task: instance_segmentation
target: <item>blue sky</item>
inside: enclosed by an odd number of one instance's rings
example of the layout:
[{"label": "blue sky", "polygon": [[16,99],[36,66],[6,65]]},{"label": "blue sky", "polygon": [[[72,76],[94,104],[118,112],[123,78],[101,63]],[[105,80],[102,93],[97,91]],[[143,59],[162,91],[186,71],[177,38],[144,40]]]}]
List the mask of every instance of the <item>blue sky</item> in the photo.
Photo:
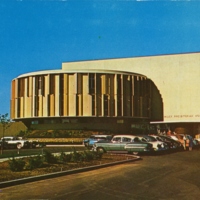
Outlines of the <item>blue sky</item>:
[{"label": "blue sky", "polygon": [[11,80],[21,74],[29,72],[49,69],[60,69],[62,62],[73,61],[116,58],[144,56],[167,54],[174,54],[200,51],[200,1],[147,1],[117,0],[79,0],[58,1],[54,0],[50,1],[40,0],[0,0],[0,87],[0,114],[10,113],[10,96]]}]

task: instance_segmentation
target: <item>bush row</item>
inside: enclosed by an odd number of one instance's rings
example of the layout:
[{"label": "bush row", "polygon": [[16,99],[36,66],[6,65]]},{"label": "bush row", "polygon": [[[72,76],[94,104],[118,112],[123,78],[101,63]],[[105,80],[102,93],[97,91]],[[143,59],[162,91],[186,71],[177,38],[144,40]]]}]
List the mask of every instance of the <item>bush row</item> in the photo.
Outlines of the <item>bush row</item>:
[{"label": "bush row", "polygon": [[53,144],[60,143],[67,143],[65,144],[69,143],[71,144],[72,143],[81,143],[82,145],[83,141],[84,138],[28,138],[29,141],[37,141],[39,142],[48,144],[49,143],[55,143]]},{"label": "bush row", "polygon": [[74,150],[72,153],[68,154],[63,152],[59,155],[56,156],[51,153],[48,151],[44,151],[44,153],[43,155],[39,155],[26,158],[27,159],[21,158],[17,159],[13,157],[13,158],[9,160],[9,167],[11,171],[17,172],[25,170],[32,170],[38,168],[44,167],[47,164],[66,164],[70,162],[88,162],[94,160],[100,159],[102,158],[102,154],[96,152],[90,151],[77,152],[74,148]]},{"label": "bush row", "polygon": [[[27,130],[25,131],[20,131],[17,135],[22,137],[33,138],[38,138],[36,137],[43,138],[86,138],[93,134],[99,134],[101,133],[100,132],[95,131],[73,130]],[[100,134],[103,134],[103,131],[102,133]]]}]

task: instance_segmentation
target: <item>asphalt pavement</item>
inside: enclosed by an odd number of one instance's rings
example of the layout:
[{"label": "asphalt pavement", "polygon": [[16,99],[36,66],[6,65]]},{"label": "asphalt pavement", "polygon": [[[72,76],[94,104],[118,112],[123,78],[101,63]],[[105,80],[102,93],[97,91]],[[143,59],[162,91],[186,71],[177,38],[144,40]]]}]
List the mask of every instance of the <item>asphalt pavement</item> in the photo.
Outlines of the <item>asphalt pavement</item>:
[{"label": "asphalt pavement", "polygon": [[20,199],[20,200],[27,199],[52,199],[67,200],[65,199],[79,200],[88,199],[103,200],[131,200],[135,199],[142,200],[156,200],[161,199],[168,200],[195,200],[200,198],[200,180],[199,176],[200,162],[200,150],[194,150],[192,151],[185,151],[161,155],[151,156],[143,156],[141,160],[125,164],[121,164],[100,169],[64,176],[15,186],[5,188],[0,190],[0,198],[5,200]]}]

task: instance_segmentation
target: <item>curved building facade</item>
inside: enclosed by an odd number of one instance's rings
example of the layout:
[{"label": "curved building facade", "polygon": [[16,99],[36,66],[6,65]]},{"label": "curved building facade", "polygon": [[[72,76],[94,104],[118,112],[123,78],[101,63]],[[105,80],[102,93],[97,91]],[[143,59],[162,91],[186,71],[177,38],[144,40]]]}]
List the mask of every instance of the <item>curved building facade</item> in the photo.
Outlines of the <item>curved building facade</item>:
[{"label": "curved building facade", "polygon": [[88,69],[83,67],[66,69],[66,65],[64,69],[56,70],[40,71],[21,75],[12,80],[11,99],[11,118],[15,121],[22,121],[29,127],[37,129],[76,129],[103,130],[117,132],[141,131],[147,128],[150,121],[159,121],[163,120],[163,102],[159,91],[152,81],[143,75],[130,72],[98,69]]}]

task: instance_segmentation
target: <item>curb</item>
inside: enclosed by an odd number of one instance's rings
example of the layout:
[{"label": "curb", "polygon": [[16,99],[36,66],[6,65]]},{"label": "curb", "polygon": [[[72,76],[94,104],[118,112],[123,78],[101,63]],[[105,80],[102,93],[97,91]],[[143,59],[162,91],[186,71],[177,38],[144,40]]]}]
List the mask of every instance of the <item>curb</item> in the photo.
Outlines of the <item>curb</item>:
[{"label": "curb", "polygon": [[130,159],[119,161],[114,162],[110,163],[103,164],[87,167],[71,170],[57,172],[43,175],[30,177],[19,179],[14,180],[10,181],[0,182],[0,188],[3,188],[17,185],[26,183],[38,181],[46,179],[54,178],[66,175],[70,175],[72,174],[84,172],[92,170],[94,170],[107,167],[112,166],[119,164],[128,163],[126,162],[131,162],[139,160],[141,160],[141,157],[137,156],[127,156],[132,158]]}]

